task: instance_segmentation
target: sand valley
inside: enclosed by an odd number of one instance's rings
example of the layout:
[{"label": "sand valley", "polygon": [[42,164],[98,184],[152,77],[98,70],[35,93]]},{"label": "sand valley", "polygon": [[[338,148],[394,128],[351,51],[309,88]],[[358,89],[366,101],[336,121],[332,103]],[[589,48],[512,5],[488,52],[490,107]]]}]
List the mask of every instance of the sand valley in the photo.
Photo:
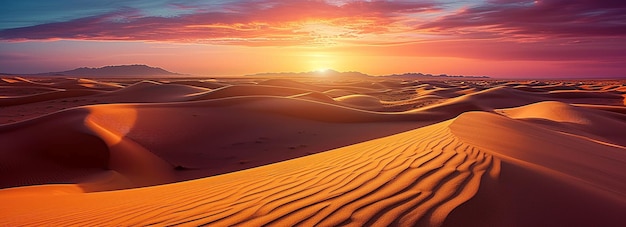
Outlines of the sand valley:
[{"label": "sand valley", "polygon": [[0,226],[108,225],[113,226],[179,225],[198,226],[610,226],[623,226],[626,204],[626,80],[513,80],[448,78],[431,80],[375,77],[342,78],[308,77],[295,78],[257,77],[220,78],[99,79],[2,76],[0,83]]}]

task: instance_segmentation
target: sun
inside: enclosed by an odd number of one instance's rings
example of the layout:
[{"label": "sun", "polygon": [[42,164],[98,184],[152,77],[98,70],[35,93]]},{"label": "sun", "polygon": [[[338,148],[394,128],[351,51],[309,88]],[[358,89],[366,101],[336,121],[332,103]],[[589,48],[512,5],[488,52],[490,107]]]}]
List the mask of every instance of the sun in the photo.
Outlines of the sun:
[{"label": "sun", "polygon": [[337,57],[330,53],[324,52],[311,52],[313,53],[308,53],[304,56],[306,56],[306,63],[308,66],[307,68],[311,69],[315,72],[322,74],[328,71],[331,67],[335,65],[337,60]]},{"label": "sun", "polygon": [[323,73],[321,74],[328,72],[329,68],[325,68],[326,67],[322,68],[319,68],[315,70],[315,72],[319,73]]}]

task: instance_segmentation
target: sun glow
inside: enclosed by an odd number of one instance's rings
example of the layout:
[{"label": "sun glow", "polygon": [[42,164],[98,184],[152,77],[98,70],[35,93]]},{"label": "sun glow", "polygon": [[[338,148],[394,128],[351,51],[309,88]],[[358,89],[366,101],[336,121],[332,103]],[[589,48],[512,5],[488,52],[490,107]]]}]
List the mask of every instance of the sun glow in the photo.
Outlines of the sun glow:
[{"label": "sun glow", "polygon": [[329,69],[327,68],[320,68],[316,70],[315,71],[315,72],[323,74],[327,72],[328,72]]},{"label": "sun glow", "polygon": [[308,56],[309,60],[308,59],[309,68],[314,70],[314,71],[322,73],[325,72],[334,65],[337,61],[336,57],[330,54],[326,53],[313,53]]}]

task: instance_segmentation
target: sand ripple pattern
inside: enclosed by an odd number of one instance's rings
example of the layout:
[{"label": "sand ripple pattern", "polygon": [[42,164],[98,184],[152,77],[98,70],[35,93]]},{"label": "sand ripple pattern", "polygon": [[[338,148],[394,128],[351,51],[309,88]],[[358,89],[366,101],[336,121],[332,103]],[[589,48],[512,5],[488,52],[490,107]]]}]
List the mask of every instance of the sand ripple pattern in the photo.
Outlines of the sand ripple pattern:
[{"label": "sand ripple pattern", "polygon": [[476,194],[482,177],[485,172],[498,168],[499,162],[490,155],[460,141],[451,134],[448,127],[449,121],[435,125],[310,156],[247,170],[192,181],[160,186],[127,190],[66,196],[58,196],[58,204],[37,206],[40,210],[29,212],[33,216],[17,218],[11,223],[0,223],[4,224],[51,225],[117,226],[140,225],[243,226],[386,226],[439,226],[452,210]]}]

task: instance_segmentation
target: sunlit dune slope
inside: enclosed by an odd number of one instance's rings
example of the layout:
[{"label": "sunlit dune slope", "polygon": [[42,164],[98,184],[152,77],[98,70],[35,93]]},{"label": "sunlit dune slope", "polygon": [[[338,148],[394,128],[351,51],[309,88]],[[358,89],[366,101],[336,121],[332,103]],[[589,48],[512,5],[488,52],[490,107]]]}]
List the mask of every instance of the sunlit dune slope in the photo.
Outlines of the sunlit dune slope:
[{"label": "sunlit dune slope", "polygon": [[624,135],[624,129],[626,129],[626,122],[623,114],[618,114],[606,111],[597,110],[592,108],[588,108],[578,107],[559,102],[551,101],[546,101],[515,108],[496,110],[500,113],[515,119],[520,119],[540,125],[545,126],[557,131],[583,136],[584,138],[602,140],[614,144],[626,146],[626,138]]},{"label": "sunlit dune slope", "polygon": [[622,81],[543,81],[453,80],[427,81],[374,78],[363,80],[304,78],[157,79],[153,80],[129,79],[117,80],[7,77],[0,80],[0,226],[64,226],[68,225],[107,226],[179,225],[244,226],[623,226],[626,207],[626,110],[623,104],[626,92]]},{"label": "sunlit dune slope", "polygon": [[574,226],[621,226],[626,205],[626,149],[568,134],[561,133],[525,122],[490,113],[478,112],[469,112],[457,117],[450,127],[452,134],[465,143],[476,147],[502,161],[499,178],[483,178],[478,194],[467,203],[456,209],[446,221],[448,226],[553,226],[557,225]]},{"label": "sunlit dune slope", "polygon": [[[101,193],[45,195],[33,195],[32,190],[8,189],[0,192],[3,204],[12,204],[10,210],[3,210],[2,214],[22,219],[0,218],[7,224],[89,224],[106,223],[113,225],[178,224],[198,225],[203,224],[256,226],[265,224],[286,225],[320,225],[329,226],[342,224],[363,225],[406,225],[437,226],[445,223],[449,213],[455,209],[449,222],[468,214],[465,203],[487,210],[498,209],[498,217],[486,224],[507,224],[524,223],[538,226],[546,221],[540,218],[549,215],[548,223],[585,223],[611,226],[621,220],[620,209],[625,207],[625,156],[622,149],[560,133],[492,113],[470,112],[448,121],[403,133],[288,161],[197,180],[152,187]],[[571,215],[589,213],[603,218],[592,223],[587,219]],[[551,198],[570,199],[567,210],[554,210],[562,207]],[[569,189],[566,194],[556,190],[564,186]],[[503,201],[529,201],[510,205]],[[479,196],[487,190],[492,196]],[[541,205],[528,202],[545,201]],[[548,188],[537,192],[536,187]],[[513,184],[517,189],[508,191]]]},{"label": "sunlit dune slope", "polygon": [[[302,156],[422,126],[451,116],[422,113],[382,113],[365,111],[308,100],[267,96],[246,96],[186,103],[156,104],[97,105],[67,110],[34,119],[0,127],[0,143],[4,148],[1,152],[0,164],[7,176],[0,180],[0,186],[7,187],[53,183],[77,183],[90,182],[105,172],[115,171],[114,176],[122,176],[121,185],[112,184],[101,188],[92,184],[82,186],[88,191],[95,191],[160,184],[230,172]],[[111,172],[104,178],[109,180]]]},{"label": "sunlit dune slope", "polygon": [[363,225],[367,224],[382,225],[396,224],[401,225],[415,224],[434,225],[441,224],[448,213],[455,207],[472,197],[478,188],[480,179],[486,171],[497,171],[493,157],[469,145],[462,143],[449,132],[449,121],[433,126],[297,159],[223,175],[192,181],[153,187],[102,193],[70,194],[51,196],[20,196],[20,189],[0,191],[2,203],[12,205],[2,208],[2,224],[66,225],[77,224],[91,225],[99,223],[107,223],[111,225],[179,224],[200,225],[198,224],[256,226],[265,224],[284,225],[300,224],[307,226],[317,224],[325,226],[344,224]]}]

